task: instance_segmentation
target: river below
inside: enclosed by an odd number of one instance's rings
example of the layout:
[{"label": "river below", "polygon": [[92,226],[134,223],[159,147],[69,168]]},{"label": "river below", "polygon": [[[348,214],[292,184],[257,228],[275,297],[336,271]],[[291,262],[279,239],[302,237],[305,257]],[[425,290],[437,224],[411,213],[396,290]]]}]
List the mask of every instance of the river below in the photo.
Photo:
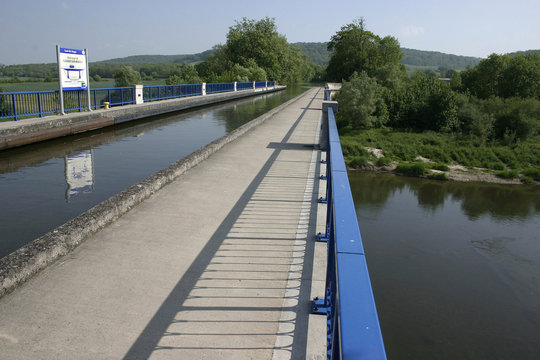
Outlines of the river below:
[{"label": "river below", "polygon": [[110,197],[215,140],[305,91],[306,87],[294,86],[282,91],[206,107],[166,114],[73,136],[66,137],[0,152],[0,253],[0,258],[73,218]]},{"label": "river below", "polygon": [[536,186],[449,182],[443,182],[363,172],[351,172],[349,176],[386,349],[389,359],[540,359],[540,188]]}]

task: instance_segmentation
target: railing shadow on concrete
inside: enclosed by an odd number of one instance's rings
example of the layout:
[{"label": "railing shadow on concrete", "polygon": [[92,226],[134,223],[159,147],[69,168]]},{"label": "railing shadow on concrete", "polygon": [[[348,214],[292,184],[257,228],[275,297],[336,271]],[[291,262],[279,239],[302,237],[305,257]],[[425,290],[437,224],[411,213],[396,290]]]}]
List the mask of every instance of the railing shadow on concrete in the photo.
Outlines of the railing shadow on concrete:
[{"label": "railing shadow on concrete", "polygon": [[[179,358],[197,358],[202,352],[209,358],[219,358],[225,355],[241,358],[266,358],[268,354],[278,353],[286,358],[305,358],[309,312],[299,309],[310,302],[311,281],[301,281],[303,274],[311,274],[313,265],[314,242],[309,240],[309,234],[316,228],[317,188],[310,188],[304,191],[308,182],[317,186],[316,173],[307,174],[299,169],[299,161],[281,161],[286,153],[297,152],[298,147],[288,148],[275,148],[269,158],[158,310],[123,359],[135,359],[148,358],[157,352],[169,352]],[[281,142],[287,144],[306,111],[305,109]],[[290,221],[291,217],[302,213],[308,207],[310,215],[304,222]],[[304,160],[304,168],[309,166]]]},{"label": "railing shadow on concrete", "polygon": [[[321,298],[315,298],[312,312],[326,315],[328,332],[327,351],[327,359],[387,359],[371,285],[363,246],[340,141],[334,113],[337,108],[337,102],[324,101],[322,110],[328,114],[324,116],[323,125],[327,128],[322,132],[326,138],[323,146],[326,150],[326,175],[323,179],[327,179],[326,197],[318,200],[327,205],[326,233],[317,235],[318,240],[327,242],[327,265],[325,293]],[[327,90],[324,97],[329,101],[331,92]]]}]

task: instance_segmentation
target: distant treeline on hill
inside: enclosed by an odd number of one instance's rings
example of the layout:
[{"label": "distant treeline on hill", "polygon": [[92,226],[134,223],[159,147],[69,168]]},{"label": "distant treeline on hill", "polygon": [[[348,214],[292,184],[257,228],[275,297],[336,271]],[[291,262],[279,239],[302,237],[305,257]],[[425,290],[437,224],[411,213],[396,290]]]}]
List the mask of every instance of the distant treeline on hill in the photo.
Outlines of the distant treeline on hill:
[{"label": "distant treeline on hill", "polygon": [[[139,55],[90,63],[90,76],[99,76],[103,78],[112,78],[114,73],[119,70],[122,65],[131,65],[144,76],[148,78],[166,78],[176,73],[183,64],[194,64],[205,60],[215,50],[208,50],[197,54],[177,55]],[[404,56],[401,63],[416,68],[441,68],[459,70],[475,66],[483,59],[479,58],[454,55],[431,51],[427,51],[402,48]],[[0,77],[19,79],[17,78],[46,79],[50,80],[57,77],[57,65],[53,63],[43,64],[0,65]],[[327,49],[327,42],[301,42],[293,44],[306,54],[313,63],[323,66],[327,66],[331,54]],[[529,50],[510,53],[511,56],[540,52],[540,50]],[[4,79],[3,82],[9,82],[11,79]]]}]

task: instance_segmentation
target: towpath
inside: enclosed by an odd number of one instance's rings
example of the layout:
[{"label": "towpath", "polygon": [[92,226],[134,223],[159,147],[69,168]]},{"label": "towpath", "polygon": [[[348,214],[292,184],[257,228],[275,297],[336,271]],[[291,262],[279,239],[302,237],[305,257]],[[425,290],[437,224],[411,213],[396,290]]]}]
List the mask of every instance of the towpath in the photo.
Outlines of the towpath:
[{"label": "towpath", "polygon": [[320,152],[317,148],[323,90],[314,88],[254,129],[232,142],[134,208],[115,222],[90,237],[72,252],[60,259],[16,290],[0,299],[0,358],[13,359],[320,359],[325,355],[325,317],[309,314],[311,297],[321,294],[325,266],[313,266],[325,255],[315,256],[324,248],[314,243],[314,235],[320,227],[316,218],[323,212],[316,201],[321,191],[318,180]]}]

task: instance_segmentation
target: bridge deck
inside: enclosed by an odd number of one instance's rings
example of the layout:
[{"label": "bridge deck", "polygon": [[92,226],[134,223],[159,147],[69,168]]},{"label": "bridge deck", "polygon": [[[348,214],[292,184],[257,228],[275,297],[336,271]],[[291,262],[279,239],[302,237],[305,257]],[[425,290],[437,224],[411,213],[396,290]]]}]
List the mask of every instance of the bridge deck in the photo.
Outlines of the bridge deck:
[{"label": "bridge deck", "polygon": [[299,99],[250,132],[225,147],[85,242],[74,251],[48,268],[11,294],[0,299],[0,345],[2,357],[8,359],[191,359],[241,359],[324,358],[325,317],[309,315],[313,284],[323,283],[325,269],[313,275],[314,253],[320,250],[313,241],[317,226],[317,199],[320,191],[318,182],[320,152],[312,147],[317,142],[323,90],[311,89]]}]

